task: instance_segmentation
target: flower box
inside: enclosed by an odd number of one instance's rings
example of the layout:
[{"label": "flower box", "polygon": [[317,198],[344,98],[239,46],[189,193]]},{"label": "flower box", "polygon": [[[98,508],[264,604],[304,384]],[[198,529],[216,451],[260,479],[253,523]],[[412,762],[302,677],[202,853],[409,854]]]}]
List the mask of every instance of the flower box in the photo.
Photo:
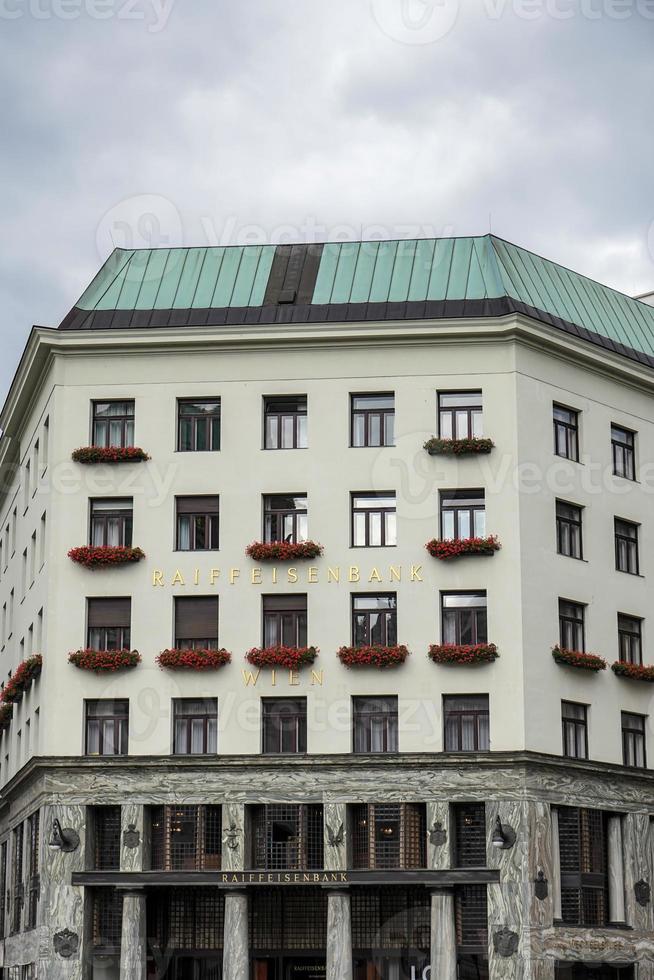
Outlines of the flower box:
[{"label": "flower box", "polygon": [[0,706],[0,733],[7,731],[9,729],[13,714],[13,704],[5,704]]},{"label": "flower box", "polygon": [[448,644],[432,645],[429,649],[429,657],[435,663],[443,665],[470,665],[490,663],[496,660],[499,656],[496,644],[486,644],[462,645]]},{"label": "flower box", "polygon": [[494,447],[493,440],[486,438],[467,438],[459,439],[432,437],[424,443],[424,449],[431,455],[445,455],[458,456],[487,454],[491,452]]},{"label": "flower box", "polygon": [[324,549],[322,545],[312,541],[298,542],[274,541],[276,542],[252,542],[246,549],[246,555],[257,561],[281,561],[308,560],[316,558],[322,555]]},{"label": "flower box", "polygon": [[141,447],[106,447],[90,446],[79,448],[73,451],[72,456],[73,461],[84,464],[114,463],[147,461],[151,458]]},{"label": "flower box", "polygon": [[79,669],[102,673],[110,673],[125,669],[135,668],[141,661],[141,656],[137,651],[123,650],[102,651],[91,649],[84,649],[69,653],[68,662]]},{"label": "flower box", "polygon": [[138,562],[146,556],[140,547],[108,546],[83,546],[71,549],[68,553],[68,557],[75,562],[91,570],[99,567],[109,567]]},{"label": "flower box", "polygon": [[348,667],[364,667],[368,666],[383,669],[401,666],[409,655],[409,651],[405,645],[397,645],[395,646],[343,646],[338,650],[337,655],[342,664]]},{"label": "flower box", "polygon": [[157,656],[156,662],[162,669],[198,671],[216,670],[231,662],[231,653],[224,649],[208,649],[204,648],[192,649],[178,649],[174,648],[165,650]]},{"label": "flower box", "polygon": [[598,672],[605,669],[607,665],[605,660],[596,655],[574,650],[567,649],[557,645],[552,650],[552,655],[556,663],[576,668],[589,670],[594,672]]},{"label": "flower box", "polygon": [[246,660],[251,664],[257,667],[286,668],[290,670],[296,670],[313,663],[318,655],[318,650],[315,646],[294,648],[288,646],[278,645],[264,648],[252,648],[246,655]]},{"label": "flower box", "polygon": [[496,535],[482,538],[475,537],[463,539],[442,540],[434,539],[428,542],[425,546],[431,556],[440,560],[446,560],[471,555],[482,555],[489,556],[500,550],[501,545]]},{"label": "flower box", "polygon": [[7,704],[15,704],[20,702],[34,680],[41,675],[43,659],[41,655],[36,655],[20,663],[16,670],[6,683],[0,695],[0,702]]},{"label": "flower box", "polygon": [[634,664],[620,661],[617,661],[611,665],[612,671],[618,676],[631,679],[654,683],[654,666]]}]

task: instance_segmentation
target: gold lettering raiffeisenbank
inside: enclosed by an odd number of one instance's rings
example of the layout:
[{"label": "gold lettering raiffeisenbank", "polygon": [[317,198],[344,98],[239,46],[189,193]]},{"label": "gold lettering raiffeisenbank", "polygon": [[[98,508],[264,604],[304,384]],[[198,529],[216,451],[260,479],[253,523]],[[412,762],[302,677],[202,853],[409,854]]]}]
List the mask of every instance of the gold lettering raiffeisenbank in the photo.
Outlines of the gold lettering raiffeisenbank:
[{"label": "gold lettering raiffeisenbank", "polygon": [[271,884],[281,885],[286,884],[328,884],[347,883],[349,879],[347,872],[280,872],[227,872],[221,874],[221,883],[226,885]]},{"label": "gold lettering raiffeisenbank", "polygon": [[231,567],[223,571],[219,568],[202,569],[197,567],[187,574],[178,568],[168,572],[162,569],[153,569],[152,574],[152,587],[195,588],[217,587],[221,581],[227,581],[231,587],[245,582],[255,586],[277,585],[281,587],[297,584],[347,584],[366,582],[370,584],[390,584],[403,581],[414,583],[424,581],[421,564],[412,565],[407,569],[400,565],[394,565],[364,569],[356,564],[342,569],[340,565],[323,568],[316,566],[301,567],[253,566],[242,577],[240,567]]}]

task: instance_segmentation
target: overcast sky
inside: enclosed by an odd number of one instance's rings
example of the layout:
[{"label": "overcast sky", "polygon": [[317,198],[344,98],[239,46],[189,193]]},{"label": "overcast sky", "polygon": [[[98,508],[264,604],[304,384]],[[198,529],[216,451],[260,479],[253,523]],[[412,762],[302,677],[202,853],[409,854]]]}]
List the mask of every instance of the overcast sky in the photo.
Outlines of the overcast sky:
[{"label": "overcast sky", "polygon": [[631,294],[654,289],[654,54],[654,0],[160,0],[0,0],[0,186],[2,190],[0,249],[0,399],[4,397],[32,324],[58,325],[115,244],[123,246],[479,234],[488,230]]}]

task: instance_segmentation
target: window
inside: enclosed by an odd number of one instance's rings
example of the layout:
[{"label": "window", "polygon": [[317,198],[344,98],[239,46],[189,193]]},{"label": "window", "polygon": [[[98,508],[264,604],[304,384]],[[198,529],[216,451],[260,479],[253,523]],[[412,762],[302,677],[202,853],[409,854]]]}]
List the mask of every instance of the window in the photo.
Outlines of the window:
[{"label": "window", "polygon": [[42,472],[44,473],[47,468],[49,460],[49,432],[50,424],[48,415],[43,423],[42,438]]},{"label": "window", "polygon": [[31,482],[31,462],[27,461],[24,468],[23,498],[23,511],[25,512],[29,505]]},{"label": "window", "polygon": [[447,695],[443,697],[444,733],[444,746],[446,752],[488,751],[490,747],[489,732],[489,702],[488,695]]},{"label": "window", "polygon": [[86,716],[86,738],[85,751],[87,755],[109,756],[116,755],[127,755],[128,745],[128,732],[129,702],[126,698],[118,700],[90,700],[85,702]]},{"label": "window", "polygon": [[37,927],[37,914],[40,889],[39,860],[40,834],[40,813],[37,809],[26,821],[27,837],[27,855],[26,860],[27,894],[25,928],[29,930]]},{"label": "window", "polygon": [[152,807],[150,812],[152,848],[152,871],[192,871],[219,870],[221,865],[222,814],[220,806],[210,805],[175,805]]},{"label": "window", "polygon": [[264,754],[307,753],[307,727],[306,698],[262,698],[262,749]]},{"label": "window", "polygon": [[585,651],[585,605],[559,598],[559,621],[560,645],[564,648],[581,652]]},{"label": "window", "polygon": [[201,399],[199,400],[179,400],[178,405],[178,451],[216,451],[220,450],[221,403],[219,399],[209,400]]},{"label": "window", "polygon": [[351,811],[352,855],[354,868],[375,870],[425,868],[426,864],[426,815],[424,803],[371,803],[352,805]]},{"label": "window", "polygon": [[90,544],[95,547],[131,547],[132,543],[133,521],[133,498],[115,499],[93,499],[90,503]]},{"label": "window", "polygon": [[269,595],[263,597],[263,643],[265,647],[281,645],[297,648],[307,646],[307,595]]},{"label": "window", "polygon": [[473,593],[441,593],[442,613],[442,643],[460,645],[487,643],[487,599],[485,591]]},{"label": "window", "polygon": [[12,875],[11,932],[16,933],[21,931],[24,900],[23,866],[24,852],[24,823],[20,823],[13,831],[12,854]]},{"label": "window", "polygon": [[583,559],[582,518],[582,508],[557,499],[556,508],[557,553],[565,556],[578,559]]},{"label": "window", "polygon": [[441,491],[440,496],[441,538],[445,540],[456,540],[474,537],[484,537],[486,532],[485,509],[485,491],[481,490],[463,490]]},{"label": "window", "polygon": [[295,395],[297,396],[264,397],[264,449],[294,449],[307,447],[307,395]]},{"label": "window", "polygon": [[620,662],[642,665],[642,619],[624,614],[618,612],[618,630],[619,658]]},{"label": "window", "polygon": [[397,601],[395,592],[384,594],[365,594],[352,596],[353,638],[353,645],[357,647],[371,645],[392,646],[397,644]]},{"label": "window", "polygon": [[201,551],[218,550],[219,544],[219,496],[189,496],[176,498],[176,550],[183,551]]},{"label": "window", "polygon": [[632,574],[639,575],[638,533],[639,529],[638,525],[621,519],[615,518],[615,548],[616,570]]},{"label": "window", "polygon": [[631,480],[635,480],[635,433],[616,425],[611,425],[611,434],[613,474]]},{"label": "window", "polygon": [[351,494],[352,516],[352,547],[387,547],[396,545],[396,496],[394,492],[368,492]]},{"label": "window", "polygon": [[251,866],[255,868],[269,870],[312,870],[323,869],[324,863],[323,806],[315,804],[270,804],[252,807],[251,816],[253,850]]},{"label": "window", "polygon": [[563,807],[558,809],[559,842],[561,866],[561,899],[562,921],[567,925],[597,927],[607,924],[607,854],[606,817],[601,811]]},{"label": "window", "polygon": [[453,818],[455,867],[485,867],[487,863],[486,840],[486,816],[484,803],[457,803],[452,805],[451,812]]},{"label": "window", "polygon": [[93,870],[120,870],[121,830],[121,806],[95,806],[90,809],[93,832]]},{"label": "window", "polygon": [[134,429],[135,407],[134,401],[93,401],[92,444],[99,447],[130,447],[134,445]]},{"label": "window", "polygon": [[483,433],[482,422],[483,401],[481,391],[469,392],[441,392],[438,396],[439,418],[439,437],[444,438],[464,439],[481,437]]},{"label": "window", "polygon": [[6,841],[0,845],[0,939],[4,939],[6,932],[6,907],[7,887],[8,857],[8,845]]},{"label": "window", "polygon": [[87,648],[105,651],[116,650],[130,650],[131,598],[88,598],[87,603]]},{"label": "window", "polygon": [[385,753],[398,751],[398,699],[395,695],[388,697],[353,697],[353,745],[355,753]]},{"label": "window", "polygon": [[42,568],[46,559],[47,550],[46,546],[47,540],[47,512],[45,512],[41,515],[40,524],[40,534],[39,539],[40,543],[39,548],[39,568]]},{"label": "window", "polygon": [[210,596],[201,597],[175,597],[175,647],[179,649],[218,649],[218,597]]},{"label": "window", "polygon": [[646,716],[622,711],[621,718],[623,757],[623,765],[641,768],[646,768]]},{"label": "window", "polygon": [[217,730],[218,712],[217,699],[173,699],[173,753],[177,755],[192,755],[213,754],[217,753]]},{"label": "window", "polygon": [[585,705],[566,701],[562,701],[562,721],[563,755],[570,758],[588,759],[588,741],[587,706]]},{"label": "window", "polygon": [[578,424],[579,412],[554,404],[553,409],[554,441],[554,451],[556,455],[575,461],[579,461],[579,429]]},{"label": "window", "polygon": [[308,530],[307,501],[306,495],[267,495],[263,497],[264,509],[264,542],[285,541],[291,543],[298,543],[307,540]]},{"label": "window", "polygon": [[394,394],[390,393],[380,394],[351,395],[351,446],[356,447],[377,447],[394,445]]}]

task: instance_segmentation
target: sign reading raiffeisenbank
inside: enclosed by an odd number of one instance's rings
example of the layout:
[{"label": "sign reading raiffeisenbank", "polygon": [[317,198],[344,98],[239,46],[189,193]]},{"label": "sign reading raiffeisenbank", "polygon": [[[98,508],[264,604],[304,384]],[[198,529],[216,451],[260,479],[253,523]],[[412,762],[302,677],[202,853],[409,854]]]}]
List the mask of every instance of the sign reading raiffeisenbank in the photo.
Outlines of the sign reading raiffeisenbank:
[{"label": "sign reading raiffeisenbank", "polygon": [[246,570],[236,567],[224,568],[194,568],[190,574],[177,569],[167,571],[155,568],[152,573],[152,587],[216,587],[222,582],[232,586],[245,582],[252,585],[335,584],[345,583],[350,584],[391,584],[401,582],[419,583],[424,582],[422,564],[413,564],[407,567],[401,565],[375,566],[363,571],[359,565],[343,566],[329,566],[322,568],[315,566],[300,567],[294,566],[280,568],[274,565],[266,568],[256,566]]}]

